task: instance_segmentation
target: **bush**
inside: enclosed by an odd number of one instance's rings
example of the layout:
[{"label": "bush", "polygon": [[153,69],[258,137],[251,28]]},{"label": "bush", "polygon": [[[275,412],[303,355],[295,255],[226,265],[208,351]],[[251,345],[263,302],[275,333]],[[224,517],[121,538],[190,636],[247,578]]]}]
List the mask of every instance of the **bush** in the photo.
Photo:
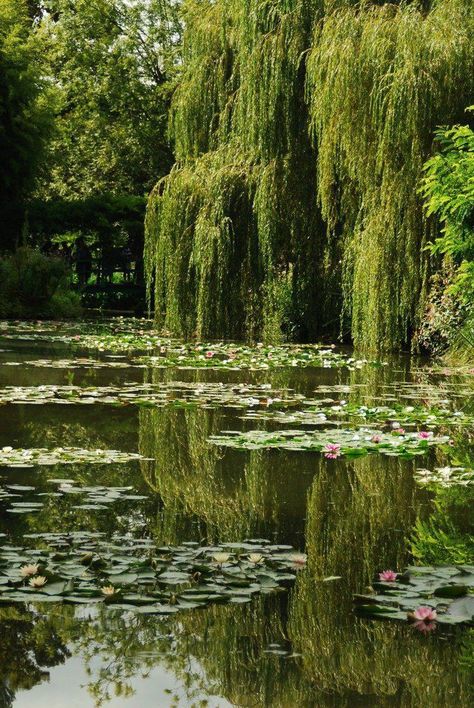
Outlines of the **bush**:
[{"label": "bush", "polygon": [[458,343],[459,337],[468,320],[469,309],[462,299],[453,289],[453,283],[458,276],[458,272],[452,264],[444,262],[438,272],[433,275],[430,281],[430,291],[424,314],[419,328],[414,335],[413,346],[415,350],[424,352],[434,355],[443,355],[449,348],[453,349]]},{"label": "bush", "polygon": [[441,150],[427,162],[421,191],[425,199],[427,216],[436,215],[442,224],[441,232],[430,247],[433,254],[442,256],[445,268],[453,270],[442,291],[440,278],[435,284],[425,333],[420,336],[434,345],[435,350],[444,344],[454,351],[465,352],[471,357],[474,350],[474,131],[469,125],[438,130],[437,137]]},{"label": "bush", "polygon": [[53,317],[66,318],[78,316],[81,312],[80,296],[72,290],[71,274],[66,263],[59,257],[47,256],[35,250],[28,248],[20,248],[14,253],[0,258],[0,316],[9,318],[34,317],[41,317],[48,318]]}]

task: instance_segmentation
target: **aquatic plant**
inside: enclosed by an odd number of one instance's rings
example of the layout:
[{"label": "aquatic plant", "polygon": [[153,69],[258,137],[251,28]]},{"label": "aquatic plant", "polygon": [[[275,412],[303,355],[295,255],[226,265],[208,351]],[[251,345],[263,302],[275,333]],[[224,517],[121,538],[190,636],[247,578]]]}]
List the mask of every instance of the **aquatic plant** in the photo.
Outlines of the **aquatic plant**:
[{"label": "aquatic plant", "polygon": [[390,433],[379,431],[374,437],[374,430],[366,428],[358,429],[335,429],[307,431],[301,430],[281,430],[277,431],[253,430],[244,432],[234,431],[224,431],[218,435],[214,435],[209,438],[210,442],[222,447],[251,450],[256,449],[282,449],[286,450],[322,452],[327,459],[335,459],[341,456],[356,457],[378,452],[384,455],[404,457],[408,459],[417,455],[426,454],[432,445],[443,445],[449,441],[449,437],[441,435],[420,438],[417,433],[407,433],[401,429],[394,430]]},{"label": "aquatic plant", "polygon": [[87,450],[79,448],[58,447],[53,449],[39,448],[29,449],[13,448],[9,445],[0,449],[0,466],[15,468],[26,468],[35,466],[65,464],[75,464],[79,463],[98,464],[124,463],[143,459],[140,454],[124,452],[113,450]]},{"label": "aquatic plant", "polygon": [[[132,609],[143,614],[169,614],[205,606],[214,602],[243,604],[251,601],[253,596],[260,593],[267,594],[282,590],[295,579],[291,547],[274,545],[265,540],[222,544],[221,547],[200,547],[197,543],[189,542],[177,547],[157,547],[151,541],[122,537],[108,543],[102,534],[79,532],[62,534],[58,533],[28,534],[24,538],[41,539],[47,549],[5,546],[0,547],[0,603],[39,601],[80,604],[104,602],[117,609]],[[25,558],[34,559],[34,563],[23,565]],[[258,564],[254,559],[258,552]]]},{"label": "aquatic plant", "polygon": [[387,582],[381,579],[373,583],[374,591],[368,594],[354,596],[356,613],[369,617],[427,622],[437,622],[441,624],[458,624],[474,622],[474,597],[471,593],[474,586],[474,566],[461,565],[454,567],[445,566],[433,567],[410,567],[394,581]]}]

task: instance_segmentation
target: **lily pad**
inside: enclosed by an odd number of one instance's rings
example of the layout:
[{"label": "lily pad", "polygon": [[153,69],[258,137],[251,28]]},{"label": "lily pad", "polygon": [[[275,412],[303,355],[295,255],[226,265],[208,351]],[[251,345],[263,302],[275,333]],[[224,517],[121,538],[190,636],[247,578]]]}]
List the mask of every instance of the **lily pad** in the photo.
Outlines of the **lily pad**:
[{"label": "lily pad", "polygon": [[446,444],[450,439],[446,436],[423,436],[419,433],[393,430],[389,433],[377,429],[362,428],[358,429],[334,429],[318,431],[285,430],[272,432],[259,430],[253,430],[245,432],[224,431],[222,434],[209,438],[210,442],[223,447],[251,450],[256,449],[282,449],[296,451],[310,451],[323,452],[327,458],[335,458],[343,456],[359,456],[375,452],[387,455],[409,458],[426,453],[431,446]]},{"label": "lily pad", "polygon": [[[158,548],[151,542],[117,537],[114,543],[107,542],[102,534],[78,532],[74,534],[33,534],[28,538],[41,538],[46,547],[38,548],[4,546],[0,548],[0,602],[21,602],[46,598],[61,602],[102,602],[111,607],[118,606],[149,614],[164,614],[205,606],[213,602],[236,603],[249,602],[254,594],[283,591],[294,578],[294,559],[291,553],[282,554],[273,550],[269,542],[233,544],[232,550],[221,546],[205,547],[184,545],[176,547]],[[303,554],[295,554],[300,560]]]},{"label": "lily pad", "polygon": [[[474,624],[474,566],[461,566],[419,567],[413,566],[407,568],[405,572],[397,575],[394,581],[386,582],[379,579],[373,582],[374,593],[354,596],[356,612],[367,617],[376,618],[381,616],[405,621],[410,618],[415,621],[417,629],[426,630],[429,623],[429,630],[435,629],[435,624]],[[419,619],[420,609],[429,608],[426,619]]]}]

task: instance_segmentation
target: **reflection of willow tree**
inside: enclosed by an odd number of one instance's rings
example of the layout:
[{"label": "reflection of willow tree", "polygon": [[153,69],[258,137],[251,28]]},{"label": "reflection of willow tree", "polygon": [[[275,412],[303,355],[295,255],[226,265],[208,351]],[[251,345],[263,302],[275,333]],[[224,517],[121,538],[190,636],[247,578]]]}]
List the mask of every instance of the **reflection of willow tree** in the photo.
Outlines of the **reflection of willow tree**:
[{"label": "reflection of willow tree", "polygon": [[185,517],[194,516],[202,523],[201,532],[225,540],[241,539],[251,533],[264,532],[270,526],[277,529],[284,522],[300,519],[304,516],[305,488],[301,486],[306,484],[303,472],[309,458],[302,459],[297,470],[298,480],[288,488],[288,469],[284,456],[269,454],[263,451],[252,451],[250,455],[231,450],[223,455],[219,448],[208,443],[208,438],[227,426],[225,416],[218,411],[202,410],[146,409],[140,412],[140,451],[144,456],[154,458],[154,462],[144,462],[141,467],[146,481],[161,498],[164,506],[161,533],[164,540],[175,542],[179,534],[177,523],[187,524]]},{"label": "reflection of willow tree", "polygon": [[33,611],[24,610],[23,607],[9,607],[0,608],[0,665],[2,669],[2,679],[0,683],[0,706],[7,708],[13,704],[16,693],[20,690],[30,689],[36,684],[48,677],[47,668],[63,663],[69,654],[60,633],[49,617]]},{"label": "reflection of willow tree", "polygon": [[388,387],[394,384],[403,382],[409,380],[410,364],[410,359],[407,357],[390,355],[388,365],[375,366],[369,365],[365,366],[361,369],[355,369],[351,372],[350,379],[350,385],[354,387],[351,397],[351,403],[364,403],[367,405],[375,405],[380,404],[380,397],[385,398],[390,392],[393,393]]},{"label": "reflection of willow tree", "polygon": [[297,663],[293,658],[285,659],[264,652],[273,642],[285,647],[286,638],[286,617],[287,594],[265,598],[260,598],[245,606],[213,606],[202,612],[196,612],[182,617],[183,635],[188,637],[188,649],[204,669],[208,684],[216,687],[219,694],[225,696],[233,705],[260,707],[305,705],[304,698],[311,689],[301,676]]},{"label": "reflection of willow tree", "polygon": [[89,406],[74,405],[66,406],[31,406],[35,414],[22,425],[22,445],[33,447],[81,447],[85,449],[112,448],[124,451],[130,450],[134,451],[136,447],[136,416],[130,407],[101,406],[96,404]]},{"label": "reflection of willow tree", "polygon": [[[315,481],[308,500],[307,527],[308,566],[298,579],[291,608],[289,632],[295,651],[302,653],[303,670],[307,678],[324,691],[329,691],[341,696],[338,705],[354,705],[357,696],[376,696],[377,705],[417,706],[422,705],[469,706],[467,687],[457,669],[458,650],[455,643],[438,640],[436,634],[428,637],[416,635],[413,627],[391,623],[359,620],[352,612],[352,593],[361,591],[378,570],[387,567],[401,569],[408,560],[405,538],[411,530],[419,503],[412,473],[412,464],[395,459],[385,460],[370,457],[355,461],[353,467],[331,475],[323,471]],[[335,574],[343,577],[335,583],[321,583],[316,579]]]}]

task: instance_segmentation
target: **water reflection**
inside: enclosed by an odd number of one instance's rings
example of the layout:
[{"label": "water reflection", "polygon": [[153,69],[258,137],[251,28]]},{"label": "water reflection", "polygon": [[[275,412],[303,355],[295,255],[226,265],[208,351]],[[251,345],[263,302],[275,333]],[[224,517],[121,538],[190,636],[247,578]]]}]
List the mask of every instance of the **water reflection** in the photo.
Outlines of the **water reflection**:
[{"label": "water reflection", "polygon": [[[355,617],[352,611],[352,593],[362,590],[381,567],[402,568],[409,561],[406,541],[423,501],[413,482],[411,463],[373,458],[354,461],[352,468],[338,470],[336,475],[327,469],[315,479],[308,501],[306,537],[308,550],[308,566],[298,579],[291,603],[289,633],[294,649],[302,655],[303,672],[308,680],[320,690],[340,697],[339,705],[395,705],[399,706],[440,705],[469,705],[469,678],[460,673],[456,640],[438,636],[416,636],[413,627],[386,622],[370,622]],[[342,580],[324,583],[321,578],[340,574]]]},{"label": "water reflection", "polygon": [[[33,485],[40,493],[51,489],[51,478],[70,477],[83,486],[130,486],[148,499],[129,504],[120,502],[106,510],[78,509],[75,497],[46,498],[41,514],[1,515],[1,530],[13,542],[26,533],[83,529],[151,537],[159,544],[176,544],[190,540],[210,542],[262,537],[290,544],[308,553],[307,567],[299,572],[291,593],[258,598],[248,605],[213,606],[167,619],[48,604],[40,607],[0,606],[0,705],[45,705],[64,680],[70,705],[191,706],[207,699],[211,706],[291,707],[296,706],[472,706],[472,638],[463,630],[444,636],[437,630],[426,636],[409,626],[358,619],[352,612],[352,593],[362,592],[381,568],[402,569],[410,560],[414,530],[438,513],[433,505],[434,494],[415,485],[413,471],[418,462],[374,455],[350,461],[322,459],[318,454],[261,450],[246,452],[209,446],[207,439],[223,430],[243,428],[239,413],[227,410],[93,406],[13,406],[1,410],[0,444],[30,447],[74,446],[135,451],[154,459],[127,465],[92,466],[88,465],[18,470],[0,469],[0,482]],[[374,403],[397,393],[392,384],[410,382],[405,393],[436,397],[437,380],[431,374],[411,373],[409,361],[401,357],[390,366],[357,370],[297,370],[269,372],[146,372],[146,380],[228,381],[265,382],[313,396],[319,386],[351,387],[334,391],[333,398]],[[0,382],[34,385],[65,382],[72,376],[66,371],[0,367]],[[134,380],[138,372],[74,371],[74,383],[101,385]],[[464,532],[473,530],[466,504],[462,507],[450,498],[449,514]],[[464,433],[459,451],[469,460],[469,439]],[[25,357],[31,356],[32,345],[23,344]],[[422,462],[429,465],[442,461],[432,458]]]},{"label": "water reflection", "polygon": [[142,463],[143,474],[150,487],[163,501],[163,510],[158,535],[171,544],[182,535],[182,530],[174,527],[181,518],[193,519],[203,537],[211,541],[263,536],[282,539],[287,543],[302,543],[302,520],[305,514],[306,493],[315,470],[315,456],[301,456],[297,461],[294,456],[263,451],[252,451],[249,455],[231,449],[224,453],[216,446],[209,445],[208,438],[229,425],[229,417],[218,411],[147,409],[140,412],[140,453],[155,460]]}]

